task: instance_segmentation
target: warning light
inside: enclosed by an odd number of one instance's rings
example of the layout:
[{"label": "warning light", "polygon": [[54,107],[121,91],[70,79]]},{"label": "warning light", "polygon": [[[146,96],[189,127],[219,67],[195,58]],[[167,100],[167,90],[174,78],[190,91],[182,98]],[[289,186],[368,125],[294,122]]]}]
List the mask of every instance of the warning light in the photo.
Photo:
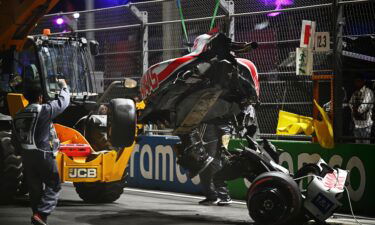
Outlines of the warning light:
[{"label": "warning light", "polygon": [[43,35],[48,36],[52,33],[51,32],[50,29],[43,29]]}]

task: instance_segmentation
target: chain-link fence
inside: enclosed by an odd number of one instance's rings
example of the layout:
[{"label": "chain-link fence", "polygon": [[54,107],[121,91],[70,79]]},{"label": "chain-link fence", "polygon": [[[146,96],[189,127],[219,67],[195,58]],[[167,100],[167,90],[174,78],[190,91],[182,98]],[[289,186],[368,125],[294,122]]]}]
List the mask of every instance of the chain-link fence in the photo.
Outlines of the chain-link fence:
[{"label": "chain-link fence", "polygon": [[375,127],[373,124],[375,117],[374,105],[375,75],[375,1],[353,1],[343,0],[337,9],[339,13],[338,19],[343,28],[339,30],[338,34],[343,36],[341,54],[342,70],[340,76],[342,79],[342,87],[341,96],[337,96],[337,98],[343,99],[343,107],[336,113],[341,113],[342,117],[341,119],[343,126],[339,127],[342,131],[342,139],[346,141],[351,141],[359,143],[375,143]]},{"label": "chain-link fence", "polygon": [[[360,0],[355,1],[311,0],[237,0],[233,1],[221,0],[216,19],[215,25],[236,41],[255,41],[259,43],[259,48],[252,52],[239,56],[252,60],[258,69],[260,84],[260,105],[257,112],[261,136],[275,137],[279,109],[306,116],[313,116],[313,94],[318,85],[320,94],[318,100],[321,105],[330,101],[331,88],[335,86],[335,97],[344,99],[340,91],[343,85],[348,100],[353,92],[353,79],[349,79],[347,73],[352,70],[374,74],[374,48],[358,52],[354,38],[363,38],[373,44],[371,36],[375,34],[375,2]],[[89,39],[96,39],[100,44],[100,53],[94,58],[95,70],[102,72],[105,87],[112,81],[130,77],[140,77],[149,66],[161,61],[181,56],[187,53],[186,42],[193,42],[195,37],[209,30],[216,0],[181,0],[181,6],[186,24],[188,41],[185,39],[178,8],[175,0],[156,0],[144,2],[132,3],[127,5],[79,12],[79,18],[74,18],[74,13],[46,15],[34,31],[39,34],[43,28],[51,28],[53,34],[74,29],[76,33]],[[334,79],[334,85],[330,85],[331,80],[321,80],[314,85],[312,76],[296,75],[296,49],[300,43],[302,20],[316,21],[316,32],[329,32],[331,37],[331,51],[314,53],[313,75],[336,75],[341,79]],[[359,68],[344,63],[350,63],[349,59],[362,57],[367,55],[366,63],[361,62]],[[346,117],[347,111],[341,109],[334,112],[341,124]],[[338,127],[343,130],[343,136],[353,136],[353,128]],[[57,25],[55,20],[61,17],[65,20],[65,24]],[[336,60],[340,54],[344,55],[341,60]],[[343,52],[341,41],[346,45]],[[337,70],[340,65],[343,70]],[[348,133],[345,129],[351,129]],[[349,119],[351,114],[349,109]]]}]

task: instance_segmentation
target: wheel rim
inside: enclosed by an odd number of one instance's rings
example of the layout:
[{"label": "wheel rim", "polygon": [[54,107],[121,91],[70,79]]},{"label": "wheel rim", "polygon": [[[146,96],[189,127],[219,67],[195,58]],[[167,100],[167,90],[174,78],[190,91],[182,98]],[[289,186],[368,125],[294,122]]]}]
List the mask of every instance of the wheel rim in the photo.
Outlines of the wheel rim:
[{"label": "wheel rim", "polygon": [[257,222],[264,224],[271,224],[276,223],[281,220],[284,216],[288,209],[286,200],[284,196],[283,197],[278,188],[269,188],[254,194],[249,200],[249,212],[251,217]]}]

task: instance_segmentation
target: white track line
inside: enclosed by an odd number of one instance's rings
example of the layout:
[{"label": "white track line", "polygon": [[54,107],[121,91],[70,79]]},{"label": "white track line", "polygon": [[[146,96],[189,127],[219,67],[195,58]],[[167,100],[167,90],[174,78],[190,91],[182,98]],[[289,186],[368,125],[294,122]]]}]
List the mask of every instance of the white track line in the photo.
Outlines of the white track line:
[{"label": "white track line", "polygon": [[[193,195],[183,194],[178,194],[169,192],[157,191],[146,190],[134,188],[125,188],[124,190],[126,191],[142,193],[152,194],[168,196],[178,197],[185,198],[193,199],[197,199],[201,200],[205,198],[204,197],[192,196]],[[246,204],[245,202],[237,201],[233,201],[233,204],[247,205]]]}]

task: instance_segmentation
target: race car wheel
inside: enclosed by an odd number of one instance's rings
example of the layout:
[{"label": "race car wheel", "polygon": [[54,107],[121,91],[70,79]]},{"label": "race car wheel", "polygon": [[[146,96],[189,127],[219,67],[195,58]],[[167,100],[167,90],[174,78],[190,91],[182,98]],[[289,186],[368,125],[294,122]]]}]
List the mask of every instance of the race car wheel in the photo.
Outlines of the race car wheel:
[{"label": "race car wheel", "polygon": [[132,145],[134,141],[135,137],[136,129],[136,110],[134,101],[130,99],[122,99],[118,98],[110,101],[108,117],[107,122],[108,120],[107,128],[108,126],[108,135],[110,138],[111,142],[114,147],[128,147]]},{"label": "race car wheel", "polygon": [[123,180],[112,182],[105,183],[101,182],[92,182],[74,183],[74,185],[76,189],[76,191],[82,200],[89,203],[110,203],[116,201],[121,195],[125,186],[125,181],[123,178]]},{"label": "race car wheel", "polygon": [[21,186],[23,178],[23,169],[22,160],[21,156],[16,155],[15,149],[11,143],[11,133],[2,131],[0,133],[0,192],[0,203],[2,204],[9,203],[17,193],[17,192]]},{"label": "race car wheel", "polygon": [[247,196],[247,206],[250,216],[257,224],[270,225],[292,224],[299,214],[302,204],[301,193],[295,181],[288,175],[281,172],[266,172],[257,177],[249,188]]}]

